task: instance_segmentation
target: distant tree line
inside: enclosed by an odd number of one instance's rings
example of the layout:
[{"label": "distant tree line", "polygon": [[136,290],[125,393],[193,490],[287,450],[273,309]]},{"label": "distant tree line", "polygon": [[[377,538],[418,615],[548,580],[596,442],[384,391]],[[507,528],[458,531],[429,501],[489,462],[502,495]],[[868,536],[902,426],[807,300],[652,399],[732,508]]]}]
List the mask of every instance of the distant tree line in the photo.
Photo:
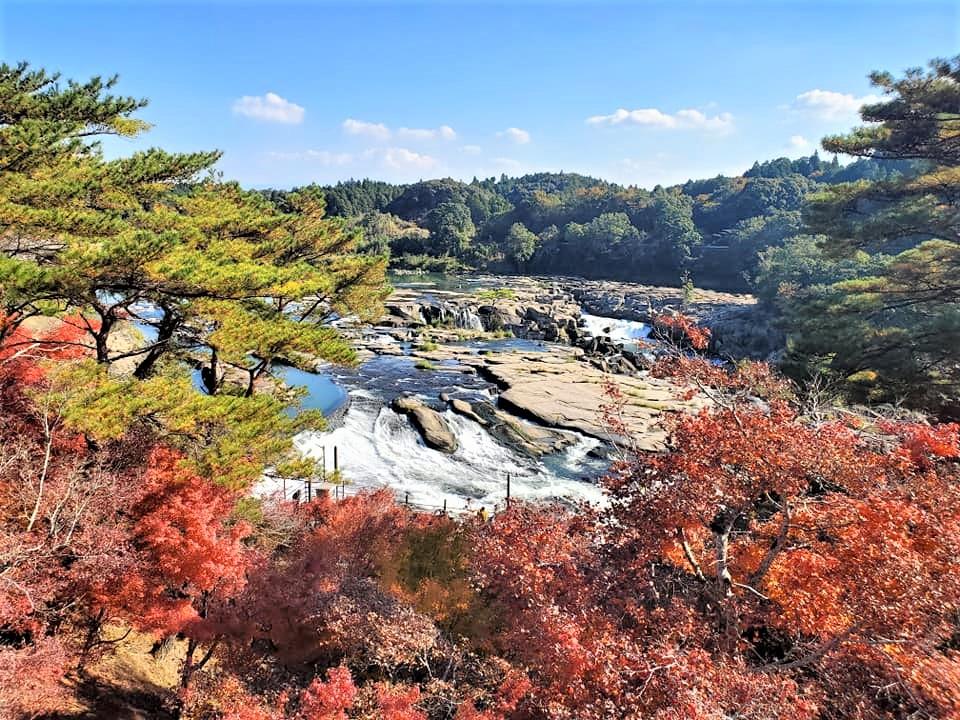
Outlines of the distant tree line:
[{"label": "distant tree line", "polygon": [[[363,230],[363,248],[370,253],[390,256],[393,267],[444,271],[473,269],[540,274],[570,274],[675,284],[682,273],[690,272],[700,284],[737,290],[751,289],[761,251],[782,246],[787,239],[802,234],[801,211],[808,196],[836,183],[887,180],[911,171],[910,161],[880,161],[865,157],[845,166],[815,154],[795,160],[783,158],[756,164],[742,176],[692,180],[682,185],[650,190],[623,186],[575,173],[542,173],[462,182],[448,178],[401,185],[364,179],[311,188],[325,196],[327,214],[346,218],[349,224]],[[265,195],[286,210],[288,192],[271,189]]]}]

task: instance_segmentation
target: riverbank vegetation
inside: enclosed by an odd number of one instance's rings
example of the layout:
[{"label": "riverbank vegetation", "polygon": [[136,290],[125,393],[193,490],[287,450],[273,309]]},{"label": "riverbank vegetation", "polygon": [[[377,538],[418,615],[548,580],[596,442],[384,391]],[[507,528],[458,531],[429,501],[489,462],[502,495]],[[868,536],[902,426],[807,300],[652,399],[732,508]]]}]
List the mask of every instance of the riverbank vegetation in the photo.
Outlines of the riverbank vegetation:
[{"label": "riverbank vegetation", "polygon": [[[398,189],[370,181],[288,194],[251,193],[209,174],[217,153],[171,154],[158,150],[106,161],[96,138],[147,130],[134,116],[144,102],[110,95],[111,81],[64,84],[27,66],[0,67],[0,616],[0,718],[163,717],[202,720],[539,720],[629,718],[934,718],[960,714],[960,437],[956,424],[936,424],[918,410],[833,404],[810,378],[873,372],[864,400],[884,400],[910,387],[913,405],[942,412],[956,394],[956,141],[960,133],[960,60],[904,77],[874,76],[889,101],[863,109],[870,126],[825,146],[865,158],[847,168],[813,159],[760,164],[744,177],[651,191],[627,190],[570,174],[459,184],[437,181]],[[670,417],[667,449],[652,454],[625,446],[603,483],[609,498],[605,507],[515,503],[488,522],[417,513],[396,503],[389,490],[297,503],[253,498],[251,489],[266,470],[292,477],[315,471],[291,452],[292,435],[323,420],[270,391],[273,362],[353,362],[353,351],[329,322],[335,313],[373,314],[384,294],[385,259],[373,230],[361,239],[357,223],[383,220],[415,243],[438,243],[426,254],[466,261],[508,248],[517,267],[561,272],[572,257],[630,261],[638,273],[653,258],[674,273],[706,261],[704,238],[730,229],[728,251],[754,256],[765,297],[789,322],[790,360],[808,382],[798,387],[761,362],[721,368],[701,356],[709,336],[679,314],[662,320],[663,333],[685,337],[684,351],[660,361],[651,372],[674,380],[680,395],[705,399],[705,410]],[[616,432],[621,399],[611,390],[605,417]]]}]

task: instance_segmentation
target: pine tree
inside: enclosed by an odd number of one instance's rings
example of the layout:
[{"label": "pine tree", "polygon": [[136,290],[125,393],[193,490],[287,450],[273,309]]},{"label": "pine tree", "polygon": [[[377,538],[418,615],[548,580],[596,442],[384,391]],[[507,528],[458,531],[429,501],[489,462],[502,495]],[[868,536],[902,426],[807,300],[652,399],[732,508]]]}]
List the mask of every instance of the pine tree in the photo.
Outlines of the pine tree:
[{"label": "pine tree", "polygon": [[833,186],[814,197],[804,216],[809,229],[825,236],[824,248],[835,257],[852,257],[864,251],[878,257],[889,255],[880,272],[864,278],[850,280],[810,293],[796,317],[794,339],[801,354],[823,356],[835,372],[873,380],[889,394],[906,395],[929,402],[934,395],[955,397],[960,383],[960,174],[960,58],[932,62],[928,71],[913,69],[897,80],[888,73],[874,72],[870,81],[886,95],[883,101],[862,107],[861,116],[867,124],[846,135],[825,138],[822,146],[831,152],[886,161],[910,161],[915,172],[876,181],[861,181]]}]

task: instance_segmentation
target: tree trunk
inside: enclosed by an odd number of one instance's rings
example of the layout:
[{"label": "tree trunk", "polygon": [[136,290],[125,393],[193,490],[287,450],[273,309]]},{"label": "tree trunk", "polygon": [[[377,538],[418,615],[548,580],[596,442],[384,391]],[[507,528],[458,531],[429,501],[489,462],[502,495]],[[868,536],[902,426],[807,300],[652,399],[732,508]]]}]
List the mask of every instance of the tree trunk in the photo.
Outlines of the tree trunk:
[{"label": "tree trunk", "polygon": [[209,366],[201,368],[201,379],[206,390],[209,395],[216,395],[219,390],[221,383],[219,377],[219,363],[218,354],[216,348],[212,348]]},{"label": "tree trunk", "polygon": [[109,350],[108,343],[109,335],[112,330],[115,321],[109,314],[101,315],[101,325],[98,331],[94,335],[97,362],[101,364],[109,363]]},{"label": "tree trunk", "polygon": [[169,309],[164,308],[164,314],[158,326],[158,337],[151,348],[135,369],[134,376],[139,379],[144,379],[150,375],[158,359],[169,350],[170,341],[181,320]]}]

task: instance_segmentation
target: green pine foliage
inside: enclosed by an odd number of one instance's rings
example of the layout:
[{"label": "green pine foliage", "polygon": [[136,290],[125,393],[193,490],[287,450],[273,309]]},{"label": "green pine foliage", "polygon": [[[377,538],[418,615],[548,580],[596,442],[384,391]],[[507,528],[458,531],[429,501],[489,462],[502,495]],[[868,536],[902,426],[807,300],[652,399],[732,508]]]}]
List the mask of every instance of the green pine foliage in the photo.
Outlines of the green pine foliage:
[{"label": "green pine foliage", "polygon": [[[824,258],[843,269],[839,278],[820,278],[827,285],[816,285],[799,294],[789,315],[795,362],[824,369],[842,377],[854,377],[870,399],[903,399],[924,404],[951,405],[960,391],[960,212],[960,59],[932,62],[928,71],[914,69],[897,79],[887,73],[873,73],[871,80],[885,95],[883,102],[865,106],[860,113],[867,124],[846,135],[825,138],[824,148],[862,158],[911,164],[913,171],[836,185],[814,195],[804,214],[807,227],[819,236]],[[850,265],[859,263],[859,271],[849,275]]]},{"label": "green pine foliage", "polygon": [[[95,362],[81,363],[58,375],[56,392],[70,398],[68,418],[94,442],[114,438],[132,425],[181,448],[203,473],[234,487],[253,480],[267,463],[284,461],[296,430],[323,424],[313,413],[290,414],[295,395],[276,393],[268,374],[278,360],[308,368],[320,361],[352,363],[354,351],[328,322],[334,316],[372,317],[386,294],[384,258],[355,252],[362,235],[342,218],[326,217],[323,193],[315,189],[284,195],[283,203],[220,180],[214,169],[220,152],[168,153],[157,148],[112,160],[104,159],[98,141],[108,135],[134,136],[149,129],[135,114],[146,101],[110,95],[116,78],[78,83],[24,65],[0,67],[0,339],[9,338],[32,317],[62,316],[81,329]],[[189,374],[199,365],[202,393]]]}]

